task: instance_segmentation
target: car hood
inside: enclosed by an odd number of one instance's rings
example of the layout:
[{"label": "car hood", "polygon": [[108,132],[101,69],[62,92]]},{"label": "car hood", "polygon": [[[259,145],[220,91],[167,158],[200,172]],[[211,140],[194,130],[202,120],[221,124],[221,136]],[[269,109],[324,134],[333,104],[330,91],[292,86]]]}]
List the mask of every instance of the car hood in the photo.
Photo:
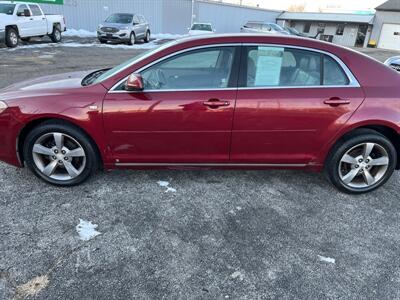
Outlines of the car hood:
[{"label": "car hood", "polygon": [[81,83],[84,77],[91,73],[90,71],[83,72],[77,72],[54,75],[42,77],[17,83],[0,90],[0,100],[6,100],[11,98],[18,97],[25,95],[30,95],[38,93],[53,93],[57,90],[80,88],[82,87]]},{"label": "car hood", "polygon": [[103,28],[104,27],[111,27],[120,29],[124,28],[129,27],[132,25],[128,23],[129,24],[117,23],[109,23],[105,22],[101,24]]}]

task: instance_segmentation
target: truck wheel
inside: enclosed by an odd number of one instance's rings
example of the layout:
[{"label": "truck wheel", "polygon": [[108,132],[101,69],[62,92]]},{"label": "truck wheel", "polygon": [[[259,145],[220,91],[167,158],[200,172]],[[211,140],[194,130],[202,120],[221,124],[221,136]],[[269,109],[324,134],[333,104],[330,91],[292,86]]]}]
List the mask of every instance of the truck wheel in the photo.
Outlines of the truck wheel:
[{"label": "truck wheel", "polygon": [[128,42],[128,45],[134,45],[136,42],[136,36],[134,32],[132,32],[130,36],[130,38]]},{"label": "truck wheel", "polygon": [[60,30],[58,26],[55,26],[53,29],[53,31],[49,36],[52,41],[52,42],[56,43],[60,43],[62,40],[61,30]]},{"label": "truck wheel", "polygon": [[14,48],[18,46],[18,35],[17,31],[13,28],[9,28],[6,33],[6,46],[12,48]]}]

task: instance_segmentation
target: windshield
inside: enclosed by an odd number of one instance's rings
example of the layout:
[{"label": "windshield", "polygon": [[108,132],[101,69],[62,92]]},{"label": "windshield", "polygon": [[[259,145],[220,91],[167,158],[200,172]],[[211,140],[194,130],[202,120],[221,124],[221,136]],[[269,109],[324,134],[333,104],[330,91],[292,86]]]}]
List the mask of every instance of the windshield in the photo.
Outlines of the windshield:
[{"label": "windshield", "polygon": [[210,24],[193,24],[192,28],[190,29],[193,30],[208,31],[212,31],[212,28]]},{"label": "windshield", "polygon": [[6,14],[8,15],[12,15],[14,11],[16,5],[14,4],[0,4],[0,13]]},{"label": "windshield", "polygon": [[99,83],[103,81],[108,79],[113,76],[129,67],[135,63],[139,62],[140,60],[144,58],[152,55],[167,48],[172,45],[176,43],[176,41],[173,41],[166,43],[161,46],[158,47],[144,52],[121,64],[105,72],[95,80],[91,83],[94,84]]},{"label": "windshield", "polygon": [[274,30],[279,31],[284,31],[284,29],[278,25],[276,24],[269,24]]},{"label": "windshield", "polygon": [[108,17],[105,22],[110,23],[129,24],[133,22],[133,15],[129,14],[115,14]]}]

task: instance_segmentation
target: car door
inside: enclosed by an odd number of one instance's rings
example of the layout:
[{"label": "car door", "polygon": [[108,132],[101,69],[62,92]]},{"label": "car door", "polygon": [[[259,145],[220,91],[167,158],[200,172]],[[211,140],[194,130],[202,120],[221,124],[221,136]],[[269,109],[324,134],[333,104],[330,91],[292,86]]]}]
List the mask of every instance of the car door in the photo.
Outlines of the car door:
[{"label": "car door", "polygon": [[364,94],[353,75],[339,59],[330,54],[306,49],[276,46],[260,45],[244,47],[242,55],[241,75],[233,126],[231,158],[233,162],[259,163],[283,165],[292,164],[307,164],[313,161],[326,142],[332,138],[361,104],[364,99]]},{"label": "car door", "polygon": [[19,4],[16,13],[16,15],[18,19],[18,25],[19,33],[21,37],[31,36],[33,31],[33,20],[31,20],[31,16],[29,15],[25,15],[26,10],[27,11],[31,14],[30,10],[29,10],[27,5],[23,4]]},{"label": "car door", "polygon": [[237,88],[237,76],[239,51],[235,46],[207,47],[198,49],[188,50],[164,59],[141,70],[144,83],[144,92],[129,92],[124,90],[125,81],[109,93],[104,100],[103,112],[105,130],[110,148],[118,164],[134,165],[139,164],[214,163],[225,163],[229,161],[230,142],[233,117]]},{"label": "car door", "polygon": [[135,34],[137,38],[143,38],[144,36],[144,32],[143,25],[145,24],[141,24],[139,17],[136,15],[134,15],[133,20],[133,26]]},{"label": "car door", "polygon": [[31,20],[32,32],[30,33],[34,36],[38,36],[45,35],[47,34],[47,23],[46,19],[41,10],[39,6],[35,4],[29,4],[29,7],[32,13]]}]

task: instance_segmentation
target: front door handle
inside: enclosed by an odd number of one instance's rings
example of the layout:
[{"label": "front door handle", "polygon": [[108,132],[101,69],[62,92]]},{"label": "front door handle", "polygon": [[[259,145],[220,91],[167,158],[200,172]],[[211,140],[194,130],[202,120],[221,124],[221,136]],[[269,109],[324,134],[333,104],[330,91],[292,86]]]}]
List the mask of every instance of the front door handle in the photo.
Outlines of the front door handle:
[{"label": "front door handle", "polygon": [[324,104],[326,104],[334,107],[342,105],[347,105],[351,103],[350,100],[346,99],[342,99],[337,97],[334,97],[324,101]]},{"label": "front door handle", "polygon": [[218,99],[211,99],[203,103],[203,105],[204,105],[211,108],[217,108],[225,106],[229,106],[230,104],[230,102],[228,101],[222,101]]}]

